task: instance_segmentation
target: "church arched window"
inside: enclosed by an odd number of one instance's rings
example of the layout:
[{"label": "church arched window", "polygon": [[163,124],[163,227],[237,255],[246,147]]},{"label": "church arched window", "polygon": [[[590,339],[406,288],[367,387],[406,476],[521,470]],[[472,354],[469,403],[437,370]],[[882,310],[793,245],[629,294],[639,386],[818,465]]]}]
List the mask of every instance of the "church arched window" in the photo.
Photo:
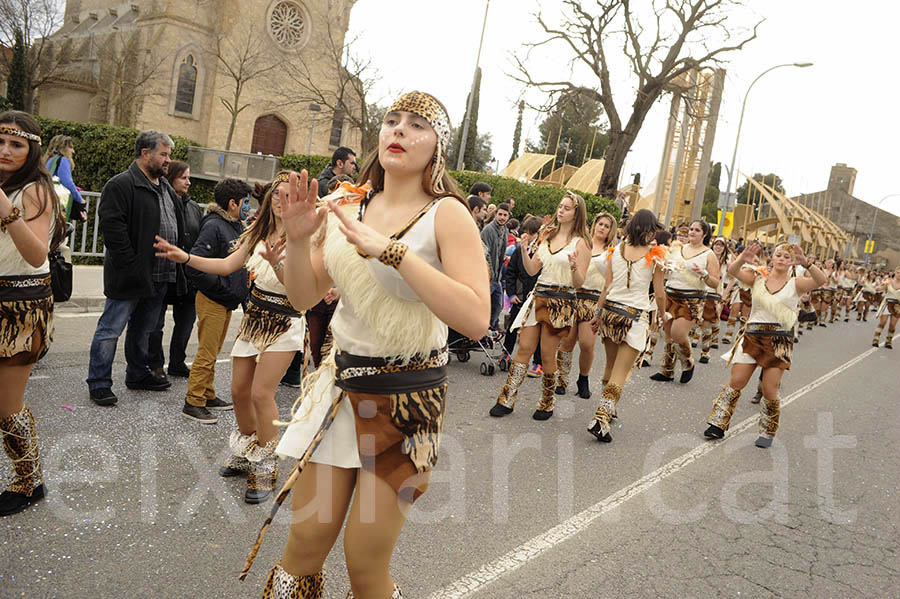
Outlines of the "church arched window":
[{"label": "church arched window", "polygon": [[193,111],[197,81],[198,70],[194,63],[194,58],[192,54],[188,54],[179,66],[178,71],[174,110],[178,112],[190,114],[194,112]]}]

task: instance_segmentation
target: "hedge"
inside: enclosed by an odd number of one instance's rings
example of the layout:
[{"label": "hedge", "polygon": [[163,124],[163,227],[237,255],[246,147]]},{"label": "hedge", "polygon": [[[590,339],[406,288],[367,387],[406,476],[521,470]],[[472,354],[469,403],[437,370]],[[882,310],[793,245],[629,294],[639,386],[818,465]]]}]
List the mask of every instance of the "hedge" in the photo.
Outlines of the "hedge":
[{"label": "hedge", "polygon": [[[55,135],[63,134],[73,138],[76,153],[74,179],[82,189],[99,192],[112,176],[127,169],[133,160],[133,149],[138,133],[136,129],[99,124],[50,119],[38,116],[43,138],[48,142]],[[485,182],[492,186],[493,203],[501,203],[513,197],[516,201],[513,217],[521,218],[526,214],[542,215],[554,213],[565,190],[557,187],[528,184],[509,178],[468,171],[450,171],[451,176],[455,178],[464,196],[474,182]],[[288,154],[279,158],[279,168],[299,171],[305,169],[313,176],[317,176],[330,162],[330,157],[313,155]],[[191,197],[202,205],[213,201],[214,181],[193,178],[191,189]],[[620,212],[613,201],[590,194],[582,194],[585,198],[590,219],[601,210],[620,216]],[[188,146],[200,145],[187,138],[172,135],[175,146],[172,155],[173,159],[186,160]],[[88,219],[88,240],[92,236],[96,202],[92,202]],[[103,259],[77,259],[81,263],[101,261]]]},{"label": "hedge", "polygon": [[[515,198],[514,217],[520,218],[529,213],[540,216],[555,213],[557,207],[566,190],[560,187],[537,185],[523,182],[510,178],[469,171],[451,171],[450,173],[460,185],[461,190],[464,196],[475,182],[484,182],[492,186],[492,203],[501,203],[510,198]],[[618,217],[622,215],[614,201],[594,195],[577,192],[585,198],[590,221],[597,212],[608,212]]]}]

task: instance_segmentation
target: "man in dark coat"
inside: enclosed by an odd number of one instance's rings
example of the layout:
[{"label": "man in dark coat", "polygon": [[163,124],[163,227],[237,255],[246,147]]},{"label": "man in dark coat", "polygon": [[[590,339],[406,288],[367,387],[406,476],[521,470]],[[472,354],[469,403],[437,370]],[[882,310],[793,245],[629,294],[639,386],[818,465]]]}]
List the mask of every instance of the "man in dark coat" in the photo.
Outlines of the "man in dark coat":
[{"label": "man in dark coat", "polygon": [[99,405],[112,406],[118,399],[112,391],[112,367],[118,339],[127,326],[125,342],[126,370],[125,378],[126,386],[131,389],[162,391],[171,386],[167,378],[150,370],[148,354],[148,338],[158,319],[169,283],[174,283],[178,294],[186,293],[187,285],[183,267],[167,260],[156,257],[153,245],[157,235],[179,246],[183,245],[184,227],[183,206],[165,177],[174,143],[169,136],[155,131],[144,131],[139,134],[135,144],[135,160],[127,170],[111,178],[103,188],[98,209],[105,248],[104,267],[104,293],[107,299],[91,344],[88,383],[91,399]]},{"label": "man in dark coat", "polygon": [[[197,288],[196,299],[198,349],[188,377],[188,387],[182,413],[186,418],[206,424],[214,424],[219,420],[211,411],[233,410],[233,404],[216,396],[214,384],[216,360],[225,340],[233,311],[246,300],[249,292],[247,270],[242,268],[229,275],[219,275],[202,272],[188,266],[186,270],[190,281]],[[199,235],[190,253],[198,256],[212,258],[227,258],[243,230],[242,222],[249,214],[251,187],[238,179],[224,179],[217,184],[214,191],[215,202],[208,204],[208,212],[201,222]]]},{"label": "man in dark coat", "polygon": [[341,146],[333,152],[331,163],[322,170],[318,178],[318,194],[320,198],[326,196],[329,181],[334,177],[342,174],[353,176],[356,174],[357,166],[356,154],[350,148]]}]

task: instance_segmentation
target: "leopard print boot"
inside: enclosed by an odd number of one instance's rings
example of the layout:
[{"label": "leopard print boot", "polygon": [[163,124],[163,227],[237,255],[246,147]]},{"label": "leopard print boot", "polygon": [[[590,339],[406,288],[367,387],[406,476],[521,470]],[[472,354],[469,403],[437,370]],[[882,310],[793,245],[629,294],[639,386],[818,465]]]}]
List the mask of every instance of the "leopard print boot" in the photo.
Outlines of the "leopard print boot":
[{"label": "leopard print boot", "polygon": [[264,587],[262,599],[322,599],[325,577],[324,570],[312,575],[294,576],[285,571],[279,563],[270,571]]},{"label": "leopard print boot", "polygon": [[589,427],[588,431],[596,437],[601,442],[608,443],[612,441],[609,424],[611,419],[615,417],[617,403],[620,398],[622,391],[622,387],[618,385],[610,383],[605,386],[601,395],[601,400]]},{"label": "leopard print boot", "polygon": [[506,382],[501,390],[496,403],[489,412],[492,417],[502,417],[512,413],[517,398],[518,390],[525,378],[528,369],[527,364],[511,360]]},{"label": "leopard print boot", "polygon": [[277,457],[274,452],[279,439],[274,438],[263,446],[259,445],[258,441],[254,441],[248,448],[246,458],[250,464],[244,501],[249,504],[257,504],[266,500],[274,491],[278,476]]},{"label": "leopard print boot", "polygon": [[38,450],[38,439],[33,416],[27,406],[20,411],[0,420],[0,432],[4,448],[12,463],[14,472],[7,489],[0,496],[0,516],[8,516],[22,511],[44,497],[45,493]]},{"label": "leopard print boot", "polygon": [[726,385],[722,390],[714,402],[713,410],[707,422],[709,426],[704,435],[709,438],[719,439],[723,438],[727,430],[739,397],[741,392]]},{"label": "leopard print boot", "polygon": [[651,380],[663,382],[674,381],[674,371],[676,358],[675,349],[676,345],[668,340],[665,345],[664,353],[661,368],[661,372],[651,375]]},{"label": "leopard print boot", "polygon": [[557,353],[557,363],[558,367],[557,372],[557,379],[555,393],[559,395],[565,395],[567,391],[567,386],[572,364],[572,358],[573,352],[565,352],[560,349]]},{"label": "leopard print boot", "polygon": [[553,415],[553,411],[555,404],[555,384],[557,376],[556,373],[547,373],[545,372],[542,377],[542,395],[538,407],[532,416],[534,420],[544,421],[548,419]]},{"label": "leopard print boot", "polygon": [[232,451],[232,455],[227,459],[219,471],[220,476],[225,477],[232,477],[247,474],[251,470],[250,463],[246,457],[247,450],[257,439],[256,433],[249,435],[242,435],[239,430],[235,429],[231,434],[229,440],[229,445]]}]

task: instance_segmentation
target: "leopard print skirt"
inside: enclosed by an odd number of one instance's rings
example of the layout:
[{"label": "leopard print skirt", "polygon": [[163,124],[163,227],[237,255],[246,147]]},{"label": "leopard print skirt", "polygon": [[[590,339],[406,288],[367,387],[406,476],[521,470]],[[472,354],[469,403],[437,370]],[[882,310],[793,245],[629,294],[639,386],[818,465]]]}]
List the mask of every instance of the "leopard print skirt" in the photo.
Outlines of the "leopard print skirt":
[{"label": "leopard print skirt", "polygon": [[666,294],[667,300],[667,306],[666,311],[671,315],[673,319],[684,319],[699,323],[703,317],[704,307],[707,300],[705,297],[686,297],[676,293],[667,290]]},{"label": "leopard print skirt", "polygon": [[533,308],[537,322],[549,329],[553,335],[562,337],[568,334],[569,329],[575,324],[578,312],[579,302],[575,299],[553,298],[535,296]]},{"label": "leopard print skirt", "polygon": [[374,473],[393,488],[401,500],[413,504],[428,488],[430,470],[436,465],[440,443],[447,383],[437,387],[409,393],[381,394],[348,392],[347,397],[353,406],[360,459],[363,469]]},{"label": "leopard print skirt", "polygon": [[[0,360],[9,365],[25,365],[34,364],[49,348],[53,338],[54,324],[54,304],[48,277],[36,277],[10,276],[0,278]],[[28,283],[27,287],[17,286]]]}]

